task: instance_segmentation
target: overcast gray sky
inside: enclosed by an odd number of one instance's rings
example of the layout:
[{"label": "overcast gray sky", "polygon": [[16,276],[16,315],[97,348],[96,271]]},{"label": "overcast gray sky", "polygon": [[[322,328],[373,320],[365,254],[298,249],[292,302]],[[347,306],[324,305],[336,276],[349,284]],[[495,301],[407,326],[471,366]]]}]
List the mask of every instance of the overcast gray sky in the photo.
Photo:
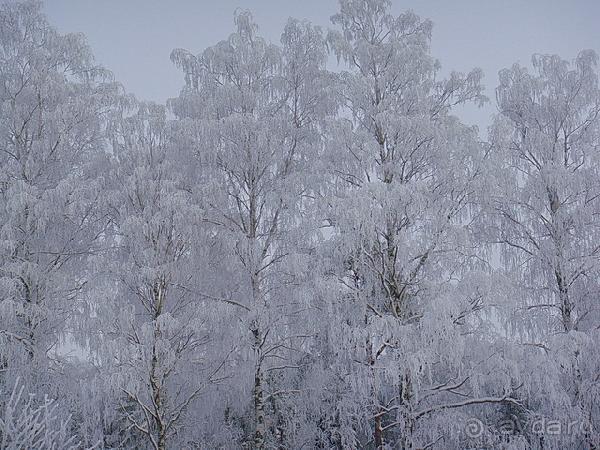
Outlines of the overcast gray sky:
[{"label": "overcast gray sky", "polygon": [[[228,36],[233,31],[233,11],[237,8],[250,9],[266,38],[276,43],[288,17],[306,19],[325,28],[330,26],[329,17],[337,11],[337,0],[114,0],[46,0],[45,11],[52,24],[62,32],[84,32],[99,62],[111,70],[128,91],[143,99],[161,102],[177,95],[183,83],[181,72],[170,63],[169,56],[172,48],[185,48],[196,53]],[[491,103],[483,109],[466,108],[457,112],[465,121],[485,129],[489,123],[490,115],[495,112],[494,95],[498,71],[517,62],[528,64],[533,53],[554,53],[571,60],[582,49],[593,49],[600,53],[600,0],[393,0],[394,13],[409,9],[435,22],[431,53],[441,61],[444,73],[453,70],[466,71],[473,67],[481,67],[485,74],[485,82]]]}]

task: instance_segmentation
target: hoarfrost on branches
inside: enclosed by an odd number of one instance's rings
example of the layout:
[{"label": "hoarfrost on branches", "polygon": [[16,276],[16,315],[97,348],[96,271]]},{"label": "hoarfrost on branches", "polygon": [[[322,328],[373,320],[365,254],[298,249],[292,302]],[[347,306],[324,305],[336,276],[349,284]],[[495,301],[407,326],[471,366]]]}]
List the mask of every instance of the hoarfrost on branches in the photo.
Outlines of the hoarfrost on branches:
[{"label": "hoarfrost on branches", "polygon": [[585,49],[570,62],[554,55],[534,55],[530,66],[515,65],[500,72],[495,101],[498,110],[486,139],[456,116],[457,106],[486,104],[482,70],[452,71],[445,79],[430,49],[434,25],[411,11],[395,14],[390,0],[341,0],[328,30],[299,19],[288,19],[277,44],[264,38],[250,11],[237,10],[230,36],[202,50],[173,49],[170,61],[183,73],[181,91],[163,105],[134,98],[95,61],[82,35],[60,34],[46,21],[36,0],[4,2],[0,7],[0,447],[9,449],[144,448],[302,449],[600,448],[599,278],[600,274],[600,97],[596,52]]}]

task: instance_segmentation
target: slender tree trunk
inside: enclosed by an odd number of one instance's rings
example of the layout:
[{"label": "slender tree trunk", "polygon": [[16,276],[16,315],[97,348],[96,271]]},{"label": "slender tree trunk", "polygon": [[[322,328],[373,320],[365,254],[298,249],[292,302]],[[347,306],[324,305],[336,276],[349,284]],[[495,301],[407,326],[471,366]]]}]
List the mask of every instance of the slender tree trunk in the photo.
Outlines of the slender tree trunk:
[{"label": "slender tree trunk", "polygon": [[565,237],[565,226],[558,213],[561,205],[556,188],[548,186],[547,189],[552,224],[554,229],[552,236],[556,250],[557,266],[555,266],[554,271],[559,297],[559,307],[564,331],[568,332],[573,329],[573,323],[572,312],[573,306],[570,299],[568,282],[563,264],[564,260],[563,244]]},{"label": "slender tree trunk", "polygon": [[568,332],[573,329],[572,306],[569,296],[568,287],[566,283],[563,272],[560,268],[555,271],[555,275],[559,293],[559,297],[561,317],[563,327],[564,331]]},{"label": "slender tree trunk", "polygon": [[158,372],[159,368],[159,363],[157,355],[156,342],[160,337],[160,330],[155,330],[155,341],[153,345],[153,353],[151,363],[150,382],[152,391],[152,395],[155,413],[156,415],[154,419],[157,432],[157,450],[166,450],[166,432],[163,420],[163,402],[164,404],[162,385]]},{"label": "slender tree trunk", "polygon": [[[252,330],[254,341],[253,345],[256,353],[256,365],[254,379],[253,397],[254,411],[254,422],[255,426],[254,435],[254,448],[257,450],[263,450],[265,447],[265,438],[266,434],[265,417],[264,390],[264,374],[262,370],[262,356],[263,332],[261,329],[260,320],[256,316]],[[259,281],[257,275],[253,275],[251,280],[254,303],[255,307],[259,307],[260,291]]]},{"label": "slender tree trunk", "polygon": [[263,378],[261,350],[260,348],[262,339],[261,331],[258,327],[258,320],[252,331],[254,336],[254,344],[257,360],[254,379],[253,395],[254,415],[254,448],[257,450],[263,450],[265,447],[265,433],[266,435],[265,417],[264,390],[263,386],[264,382]]},{"label": "slender tree trunk", "polygon": [[263,376],[261,368],[259,366],[255,372],[254,391],[254,407],[255,423],[254,446],[255,450],[263,450],[265,447],[265,433],[266,429],[265,424],[264,401],[263,384]]},{"label": "slender tree trunk", "polygon": [[[372,397],[374,402],[378,403],[378,390],[376,385],[377,379],[374,367],[376,360],[375,356],[373,353],[373,346],[370,337],[368,336],[365,343],[366,357],[368,363],[370,367],[372,382]],[[378,406],[375,410],[375,420],[373,433],[373,437],[375,445],[375,448],[379,449],[383,448],[383,443],[382,416],[383,412]],[[365,325],[368,320],[368,315],[365,315]]]},{"label": "slender tree trunk", "polygon": [[[259,317],[255,317],[252,329],[254,340],[254,347],[257,359],[254,377],[253,399],[254,411],[254,450],[264,450],[266,434],[265,417],[264,390],[264,375],[262,369],[262,360],[261,349],[263,337],[263,331],[261,328]],[[250,274],[250,278],[252,293],[252,298],[255,311],[259,311],[260,306],[263,301],[260,282],[259,271],[260,262],[256,253],[258,241],[257,236],[258,224],[257,211],[257,195],[254,183],[255,178],[253,173],[248,179],[253,180],[250,183],[249,206],[249,232],[247,237],[250,241],[250,257],[252,270]]]},{"label": "slender tree trunk", "polygon": [[379,449],[383,448],[383,434],[381,421],[381,417],[382,416],[378,415],[375,419],[374,438],[375,446],[378,450]]},{"label": "slender tree trunk", "polygon": [[166,450],[166,434],[162,433],[159,433],[157,445],[158,445],[158,450]]},{"label": "slender tree trunk", "polygon": [[409,450],[413,448],[412,436],[414,429],[414,421],[411,414],[412,384],[410,372],[406,371],[404,375],[401,378],[400,401],[401,402],[405,425],[402,438],[402,450]]},{"label": "slender tree trunk", "polygon": [[154,330],[150,376],[151,393],[153,401],[155,415],[154,419],[157,435],[157,450],[166,450],[166,427],[164,421],[164,398],[163,381],[160,373],[160,365],[159,356],[157,350],[157,345],[162,336],[162,333],[157,321],[162,313],[165,297],[165,287],[162,280],[156,283],[153,289],[154,301],[155,301]]}]

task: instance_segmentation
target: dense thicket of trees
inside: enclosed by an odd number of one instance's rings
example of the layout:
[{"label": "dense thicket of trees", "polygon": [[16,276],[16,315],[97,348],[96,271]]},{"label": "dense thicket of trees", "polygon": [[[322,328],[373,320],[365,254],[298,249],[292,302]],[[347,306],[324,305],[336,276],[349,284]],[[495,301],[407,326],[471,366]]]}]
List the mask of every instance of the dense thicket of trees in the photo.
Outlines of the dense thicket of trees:
[{"label": "dense thicket of trees", "polygon": [[[389,0],[342,0],[329,32],[297,19],[289,19],[277,45],[262,38],[250,12],[237,12],[230,37],[197,54],[177,48],[170,57],[186,79],[179,95],[162,106],[128,96],[108,71],[96,65],[82,35],[60,35],[48,24],[35,0],[0,5],[0,449],[148,448],[153,449],[369,449],[482,448],[527,449],[600,448],[600,100],[596,53],[585,49],[571,62],[549,55],[534,55],[531,69],[516,65],[501,72],[496,94],[498,111],[485,141],[452,113],[455,105],[486,102],[480,69],[441,78],[439,64],[430,54],[432,24],[409,11],[394,17]],[[338,59],[335,70],[326,66],[331,55]]]}]

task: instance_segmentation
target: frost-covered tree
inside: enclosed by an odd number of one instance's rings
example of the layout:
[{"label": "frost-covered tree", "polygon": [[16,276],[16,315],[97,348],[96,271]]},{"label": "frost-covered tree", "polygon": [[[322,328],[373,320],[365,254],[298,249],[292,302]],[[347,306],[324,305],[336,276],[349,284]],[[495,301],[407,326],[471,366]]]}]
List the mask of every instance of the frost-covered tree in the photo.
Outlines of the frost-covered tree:
[{"label": "frost-covered tree", "polygon": [[[172,126],[167,120],[164,106],[123,100],[124,108],[115,114],[110,127],[113,157],[111,175],[114,191],[106,193],[114,226],[113,247],[108,260],[99,260],[109,270],[96,269],[109,277],[96,289],[96,294],[107,296],[104,300],[91,298],[90,312],[98,318],[100,337],[94,339],[93,352],[95,361],[113,389],[120,416],[127,427],[140,433],[148,446],[157,450],[183,446],[193,435],[188,418],[189,411],[210,383],[218,380],[225,361],[221,346],[211,353],[207,344],[211,341],[209,308],[202,302],[206,299],[196,293],[203,279],[199,262],[206,253],[199,244],[210,247],[209,239],[203,234],[198,208],[187,187],[186,181],[178,167],[186,166],[177,147],[172,146]],[[130,441],[112,445],[133,445]]]},{"label": "frost-covered tree", "polygon": [[112,101],[115,86],[107,82],[106,73],[94,65],[89,49],[80,35],[59,35],[40,13],[40,2],[28,1],[22,3],[12,2],[0,4],[0,371],[5,393],[18,376],[34,393],[54,395],[65,369],[60,346],[73,330],[73,319],[80,310],[81,292],[88,279],[85,269],[85,259],[99,250],[106,221],[97,211],[102,192],[97,188],[97,161],[102,158],[103,118]]},{"label": "frost-covered tree", "polygon": [[458,418],[460,409],[471,405],[516,403],[510,381],[500,386],[483,386],[478,366],[472,360],[470,334],[477,330],[477,312],[482,308],[483,296],[477,277],[467,281],[462,276],[474,267],[477,254],[469,223],[484,152],[473,129],[463,125],[450,114],[452,106],[468,102],[483,103],[480,70],[465,75],[453,72],[448,79],[438,80],[439,65],[429,54],[431,23],[409,12],[394,17],[390,12],[391,2],[380,0],[340,1],[341,11],[331,19],[341,30],[330,33],[329,42],[338,58],[346,63],[350,71],[341,73],[338,95],[342,98],[349,116],[330,132],[330,168],[336,177],[332,197],[324,200],[331,206],[327,218],[334,230],[340,263],[334,272],[343,286],[339,301],[344,302],[345,322],[337,323],[338,346],[350,353],[345,357],[354,362],[351,400],[360,401],[355,421],[341,445],[362,446],[372,443],[377,449],[388,445],[409,448],[452,442],[462,422],[448,420],[450,410]]},{"label": "frost-covered tree", "polygon": [[57,403],[45,397],[38,405],[34,395],[25,393],[25,387],[17,380],[6,403],[0,413],[0,444],[2,449],[11,450],[19,450],[27,448],[33,448],[43,450],[75,450],[79,444],[74,436],[69,435],[68,421],[62,420],[56,412]]},{"label": "frost-covered tree", "polygon": [[577,432],[559,438],[574,440],[555,443],[559,446],[585,442],[587,447],[596,448],[599,442],[598,403],[600,386],[597,374],[600,369],[597,350],[599,308],[598,304],[600,257],[599,234],[600,186],[598,150],[600,145],[600,92],[598,87],[597,56],[593,51],[582,51],[571,64],[557,56],[535,55],[532,60],[533,73],[518,64],[501,72],[496,98],[500,112],[491,131],[491,139],[495,156],[494,184],[490,199],[494,223],[490,228],[493,241],[502,244],[505,266],[519,287],[515,315],[520,341],[534,344],[548,352],[544,371],[556,390],[547,398],[530,399],[540,414],[578,421]]},{"label": "frost-covered tree", "polygon": [[525,284],[536,287],[537,291],[530,290],[527,306],[537,310],[545,309],[556,322],[547,325],[565,331],[591,329],[598,316],[596,272],[598,268],[597,216],[600,188],[598,177],[598,129],[600,121],[600,98],[596,68],[597,56],[592,51],[585,51],[578,56],[572,65],[556,56],[537,55],[533,57],[534,75],[518,64],[501,72],[497,95],[500,112],[492,137],[505,167],[502,189],[495,198],[495,208],[502,220],[499,224],[499,241],[528,260],[521,270]]},{"label": "frost-covered tree", "polygon": [[[173,51],[172,60],[185,71],[186,85],[179,98],[171,102],[175,114],[190,125],[199,138],[193,150],[202,163],[206,185],[203,203],[207,208],[206,220],[213,224],[229,247],[228,259],[238,273],[230,282],[227,302],[236,308],[241,321],[241,337],[247,344],[241,356],[243,367],[252,374],[252,411],[245,426],[255,448],[285,444],[289,430],[283,430],[281,422],[287,418],[280,410],[286,396],[294,395],[295,388],[278,382],[300,367],[299,361],[308,348],[307,323],[300,320],[310,307],[305,285],[310,251],[315,234],[311,216],[311,207],[318,182],[312,166],[319,154],[321,121],[333,108],[327,90],[329,76],[323,69],[327,56],[323,32],[307,23],[290,19],[282,35],[282,47],[267,43],[257,32],[257,28],[248,12],[240,12],[235,18],[237,30],[226,40],[196,56],[182,50]],[[241,389],[246,390],[249,373],[240,378]]]},{"label": "frost-covered tree", "polygon": [[499,111],[485,143],[454,115],[456,105],[485,102],[479,69],[442,78],[440,66],[430,53],[432,24],[411,12],[392,14],[392,0],[342,0],[329,33],[304,21],[289,19],[277,45],[261,37],[249,11],[237,11],[232,35],[196,55],[178,48],[170,57],[186,78],[179,96],[162,105],[135,100],[95,63],[82,35],[61,35],[48,24],[36,0],[0,3],[0,447],[10,449],[138,448],[367,449],[485,448],[522,449],[600,448],[600,336],[598,303],[600,268],[600,98],[596,53],[584,50],[571,64],[556,56],[534,55],[533,70],[516,65],[502,72],[496,94]]}]

